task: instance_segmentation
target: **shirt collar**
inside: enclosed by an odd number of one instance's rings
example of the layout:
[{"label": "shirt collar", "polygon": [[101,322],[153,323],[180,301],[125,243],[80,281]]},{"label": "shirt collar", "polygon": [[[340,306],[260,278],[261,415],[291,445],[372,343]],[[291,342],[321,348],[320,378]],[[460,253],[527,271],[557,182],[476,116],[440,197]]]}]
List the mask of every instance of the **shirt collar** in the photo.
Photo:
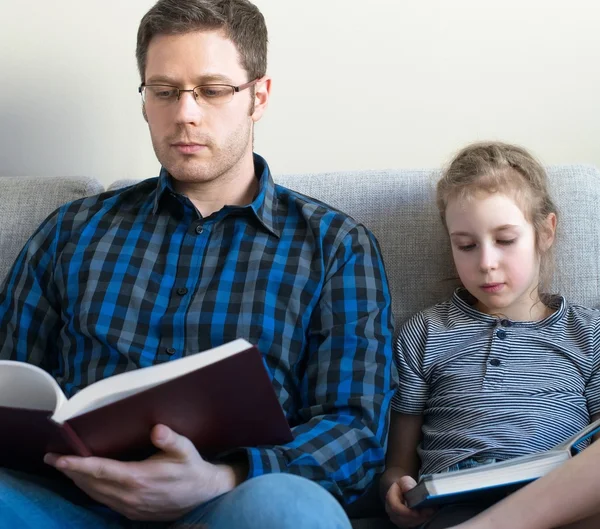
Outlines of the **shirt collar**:
[{"label": "shirt collar", "polygon": [[451,302],[458,310],[471,319],[494,326],[506,321],[510,322],[511,326],[534,329],[549,326],[562,319],[566,309],[566,302],[564,297],[560,296],[550,296],[545,303],[556,311],[542,320],[536,321],[514,321],[509,319],[491,315],[482,312],[476,309],[472,304],[474,299],[465,288],[461,287],[455,290],[452,297]]},{"label": "shirt collar", "polygon": [[[255,174],[259,180],[259,187],[257,193],[251,204],[236,209],[250,209],[259,222],[270,232],[274,235],[279,238],[281,234],[281,228],[277,219],[278,200],[277,195],[277,190],[273,180],[266,160],[257,154],[253,154],[254,168]],[[173,186],[172,177],[163,166],[158,179],[153,209],[153,213],[156,214],[165,195],[169,193],[174,194],[176,193]]]}]

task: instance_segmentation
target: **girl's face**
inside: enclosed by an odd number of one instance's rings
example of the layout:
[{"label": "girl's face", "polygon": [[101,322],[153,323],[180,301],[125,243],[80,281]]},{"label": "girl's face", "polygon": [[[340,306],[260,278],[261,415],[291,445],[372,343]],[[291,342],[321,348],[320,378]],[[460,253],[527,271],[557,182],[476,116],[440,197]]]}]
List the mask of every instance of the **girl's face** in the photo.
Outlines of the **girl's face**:
[{"label": "girl's face", "polygon": [[[483,312],[491,314],[501,314],[509,319],[523,321],[540,319],[546,316],[546,308],[539,301],[538,289],[540,261],[535,242],[536,238],[533,226],[528,222],[520,208],[511,197],[498,193],[489,194],[481,193],[466,199],[450,199],[446,211],[446,222],[450,236],[454,262],[463,285],[479,301],[477,308]],[[549,248],[553,239],[555,217],[552,213],[548,220],[552,227],[551,234],[543,243],[545,249]]]}]

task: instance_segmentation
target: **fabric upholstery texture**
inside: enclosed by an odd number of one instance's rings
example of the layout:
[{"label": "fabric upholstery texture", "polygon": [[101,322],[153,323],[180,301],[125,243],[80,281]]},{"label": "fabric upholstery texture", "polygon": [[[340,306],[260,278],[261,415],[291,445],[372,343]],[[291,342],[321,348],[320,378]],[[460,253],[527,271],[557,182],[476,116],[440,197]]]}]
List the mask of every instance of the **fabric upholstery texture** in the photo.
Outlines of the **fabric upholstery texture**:
[{"label": "fabric upholstery texture", "polygon": [[0,177],[0,283],[2,282],[24,244],[46,217],[61,205],[72,200],[102,192],[104,188],[102,184],[93,178],[77,177]]}]

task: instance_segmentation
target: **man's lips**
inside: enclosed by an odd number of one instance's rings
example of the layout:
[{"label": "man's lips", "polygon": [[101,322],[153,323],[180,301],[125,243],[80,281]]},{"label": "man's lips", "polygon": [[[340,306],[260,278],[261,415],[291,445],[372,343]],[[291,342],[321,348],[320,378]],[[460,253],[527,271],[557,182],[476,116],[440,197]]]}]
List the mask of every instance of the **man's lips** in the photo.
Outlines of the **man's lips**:
[{"label": "man's lips", "polygon": [[202,144],[195,143],[179,142],[171,144],[176,150],[183,154],[192,154],[197,152],[206,148],[206,145]]},{"label": "man's lips", "polygon": [[491,293],[496,292],[502,289],[504,285],[504,283],[487,283],[480,286],[480,288],[486,292]]}]

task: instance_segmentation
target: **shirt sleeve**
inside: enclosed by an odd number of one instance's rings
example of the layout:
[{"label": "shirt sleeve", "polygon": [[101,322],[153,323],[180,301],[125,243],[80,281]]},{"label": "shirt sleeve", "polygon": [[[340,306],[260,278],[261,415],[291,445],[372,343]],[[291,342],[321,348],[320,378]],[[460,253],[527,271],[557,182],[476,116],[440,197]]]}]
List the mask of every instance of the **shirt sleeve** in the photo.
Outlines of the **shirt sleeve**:
[{"label": "shirt sleeve", "polygon": [[392,401],[392,409],[397,412],[407,414],[418,415],[423,413],[429,396],[429,386],[423,374],[423,359],[427,338],[427,330],[423,315],[419,313],[404,323],[400,329],[395,346],[394,357],[400,382]]},{"label": "shirt sleeve", "polygon": [[56,357],[53,350],[58,330],[59,311],[53,284],[53,276],[58,216],[58,210],[46,219],[22,249],[0,290],[0,359],[23,361],[42,367],[48,371],[52,371]]},{"label": "shirt sleeve", "polygon": [[591,373],[586,385],[585,394],[590,416],[600,413],[600,317],[596,317],[594,320],[593,331],[593,356]]},{"label": "shirt sleeve", "polygon": [[393,324],[389,289],[378,244],[370,232],[359,225],[347,234],[334,252],[333,260],[326,275],[318,307],[313,314],[307,336],[306,366],[299,387],[299,424],[292,428],[295,440],[285,445],[266,448],[245,448],[249,464],[249,478],[267,473],[284,472],[300,475],[319,483],[345,504],[360,496],[383,468],[389,421],[389,407],[396,383],[396,373],[392,363],[392,348]]}]

